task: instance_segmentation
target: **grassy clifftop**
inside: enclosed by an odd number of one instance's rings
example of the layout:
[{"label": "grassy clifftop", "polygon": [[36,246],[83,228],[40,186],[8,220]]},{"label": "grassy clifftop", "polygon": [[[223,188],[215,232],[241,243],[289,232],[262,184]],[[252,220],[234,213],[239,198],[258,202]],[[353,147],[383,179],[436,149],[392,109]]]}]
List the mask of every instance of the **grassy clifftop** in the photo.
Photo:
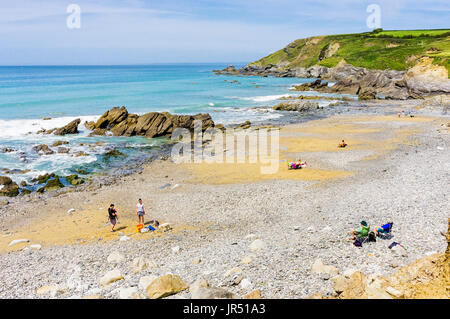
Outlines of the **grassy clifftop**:
[{"label": "grassy clifftop", "polygon": [[298,67],[310,67],[314,65],[320,65],[328,67],[333,67],[343,60],[352,65],[369,69],[381,69],[406,70],[415,65],[419,57],[427,56],[433,58],[433,63],[445,66],[450,73],[450,29],[432,30],[413,30],[385,31],[380,29],[365,33],[319,36],[296,40],[281,50],[250,64],[255,65],[282,64],[289,68]]}]

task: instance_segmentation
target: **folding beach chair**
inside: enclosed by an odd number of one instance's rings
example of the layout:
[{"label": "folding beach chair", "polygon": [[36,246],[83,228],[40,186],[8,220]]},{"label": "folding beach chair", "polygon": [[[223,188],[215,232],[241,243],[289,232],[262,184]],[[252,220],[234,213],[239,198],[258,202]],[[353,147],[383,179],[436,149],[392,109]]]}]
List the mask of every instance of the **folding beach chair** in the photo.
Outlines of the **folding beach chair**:
[{"label": "folding beach chair", "polygon": [[[389,223],[384,225],[383,224],[382,228],[378,228],[377,231],[377,237],[379,237],[382,239],[390,239],[393,237],[392,232],[393,223]],[[385,229],[383,226],[385,226],[388,225],[387,229],[386,227]]]}]

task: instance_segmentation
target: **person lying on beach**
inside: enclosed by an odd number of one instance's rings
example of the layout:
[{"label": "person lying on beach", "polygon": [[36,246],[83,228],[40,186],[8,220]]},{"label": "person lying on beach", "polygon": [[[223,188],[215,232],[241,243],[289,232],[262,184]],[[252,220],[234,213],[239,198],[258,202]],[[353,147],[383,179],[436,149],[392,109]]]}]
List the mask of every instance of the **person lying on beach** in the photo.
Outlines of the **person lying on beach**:
[{"label": "person lying on beach", "polygon": [[114,228],[116,224],[118,218],[116,209],[114,208],[114,204],[111,204],[109,208],[108,207],[108,212],[111,225],[111,232],[114,232]]},{"label": "person lying on beach", "polygon": [[357,231],[353,230],[349,233],[351,233],[354,235],[349,239],[352,240],[364,238],[368,236],[370,231],[370,225],[369,227],[366,221],[361,221],[361,226]]},{"label": "person lying on beach", "polygon": [[[139,199],[137,204],[137,208],[138,224],[144,224],[144,218],[145,212],[144,205],[142,201],[142,199]],[[142,223],[141,221],[142,219]]]},{"label": "person lying on beach", "polygon": [[377,237],[380,234],[384,234],[389,233],[393,225],[393,223],[394,222],[390,221],[389,222],[377,228]]},{"label": "person lying on beach", "polygon": [[343,148],[345,148],[347,145],[343,139],[342,141],[339,145],[338,147]]}]

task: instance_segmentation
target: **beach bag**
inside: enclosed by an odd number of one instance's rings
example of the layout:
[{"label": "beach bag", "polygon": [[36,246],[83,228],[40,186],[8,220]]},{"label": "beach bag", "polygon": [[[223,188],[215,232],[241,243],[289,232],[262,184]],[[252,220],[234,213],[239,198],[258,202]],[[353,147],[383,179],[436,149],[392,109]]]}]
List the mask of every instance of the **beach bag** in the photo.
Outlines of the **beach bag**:
[{"label": "beach bag", "polygon": [[356,239],[353,244],[353,245],[357,247],[361,247],[362,246],[362,242],[358,239]]},{"label": "beach bag", "polygon": [[373,231],[369,233],[368,237],[368,241],[371,242],[376,242],[376,236],[374,232]]},{"label": "beach bag", "polygon": [[140,224],[136,225],[136,232],[139,233],[144,226],[143,224]]}]

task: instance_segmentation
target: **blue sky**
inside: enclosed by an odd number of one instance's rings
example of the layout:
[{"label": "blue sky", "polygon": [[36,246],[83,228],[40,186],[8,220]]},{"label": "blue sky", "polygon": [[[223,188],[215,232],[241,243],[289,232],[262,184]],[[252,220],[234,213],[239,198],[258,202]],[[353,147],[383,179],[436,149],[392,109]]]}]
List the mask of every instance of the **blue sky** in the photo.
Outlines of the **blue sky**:
[{"label": "blue sky", "polygon": [[[369,4],[379,4],[381,9],[381,26],[386,29],[450,28],[450,0],[438,0],[421,1],[411,0],[333,0],[179,0],[39,0],[0,0],[0,65],[110,64],[128,64],[182,62],[246,62],[255,60],[279,49],[298,38],[319,35],[370,31],[366,24],[367,13],[366,9]],[[81,9],[81,29],[69,29],[66,25],[68,4],[77,3]]]}]

